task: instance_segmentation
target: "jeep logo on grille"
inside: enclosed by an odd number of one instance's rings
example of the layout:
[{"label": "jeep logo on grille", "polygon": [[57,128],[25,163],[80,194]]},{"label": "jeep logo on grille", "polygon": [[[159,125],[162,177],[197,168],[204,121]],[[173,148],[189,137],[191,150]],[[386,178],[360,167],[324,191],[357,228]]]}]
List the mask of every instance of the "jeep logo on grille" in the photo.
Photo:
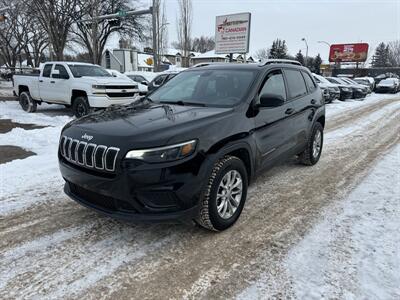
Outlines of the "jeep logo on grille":
[{"label": "jeep logo on grille", "polygon": [[93,138],[93,136],[87,135],[85,132],[84,136],[83,134],[81,138],[84,139],[88,140],[86,141],[91,141]]}]

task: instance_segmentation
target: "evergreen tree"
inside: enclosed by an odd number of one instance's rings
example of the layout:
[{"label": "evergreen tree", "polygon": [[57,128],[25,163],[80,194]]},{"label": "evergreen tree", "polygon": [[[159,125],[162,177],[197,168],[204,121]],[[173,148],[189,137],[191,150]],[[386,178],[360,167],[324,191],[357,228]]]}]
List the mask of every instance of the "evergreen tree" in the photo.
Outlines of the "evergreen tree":
[{"label": "evergreen tree", "polygon": [[273,43],[270,49],[269,58],[276,59],[282,59],[287,58],[287,48],[285,40],[277,39],[276,39]]},{"label": "evergreen tree", "polygon": [[305,64],[304,57],[302,53],[301,54],[301,50],[298,50],[300,51],[296,54],[295,59],[296,60],[302,64],[304,66]]},{"label": "evergreen tree", "polygon": [[379,44],[375,51],[375,53],[372,64],[373,67],[385,67],[389,66],[389,47],[383,42]]},{"label": "evergreen tree", "polygon": [[322,63],[322,60],[319,53],[318,54],[315,58],[314,58],[312,66],[313,70],[314,73],[319,74],[320,74],[320,67]]}]

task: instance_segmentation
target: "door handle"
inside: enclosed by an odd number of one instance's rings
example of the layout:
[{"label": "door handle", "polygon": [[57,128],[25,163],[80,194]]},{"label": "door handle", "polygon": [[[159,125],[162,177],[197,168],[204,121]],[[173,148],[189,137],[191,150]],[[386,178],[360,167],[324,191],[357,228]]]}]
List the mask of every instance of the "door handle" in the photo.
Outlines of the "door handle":
[{"label": "door handle", "polygon": [[285,114],[289,115],[293,113],[294,111],[294,109],[292,108],[288,108],[285,112]]},{"label": "door handle", "polygon": [[39,80],[39,82],[43,82],[43,80]]},{"label": "door handle", "polygon": [[55,81],[50,81],[50,83],[55,83]]},{"label": "door handle", "polygon": [[311,104],[316,104],[316,100],[314,99],[312,99],[311,102]]}]

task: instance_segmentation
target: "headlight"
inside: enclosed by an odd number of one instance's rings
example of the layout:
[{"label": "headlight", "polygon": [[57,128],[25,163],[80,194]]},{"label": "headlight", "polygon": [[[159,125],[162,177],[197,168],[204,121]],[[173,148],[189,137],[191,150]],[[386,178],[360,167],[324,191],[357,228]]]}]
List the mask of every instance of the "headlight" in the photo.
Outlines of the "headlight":
[{"label": "headlight", "polygon": [[93,93],[96,94],[106,93],[106,88],[108,88],[104,85],[92,85]]},{"label": "headlight", "polygon": [[163,147],[141,150],[132,150],[127,153],[125,157],[127,159],[136,159],[145,161],[150,163],[154,163],[167,162],[181,159],[193,154],[196,148],[197,140],[192,140],[187,142]]},{"label": "headlight", "polygon": [[343,87],[342,90],[345,91],[349,91],[349,88],[345,87]]}]

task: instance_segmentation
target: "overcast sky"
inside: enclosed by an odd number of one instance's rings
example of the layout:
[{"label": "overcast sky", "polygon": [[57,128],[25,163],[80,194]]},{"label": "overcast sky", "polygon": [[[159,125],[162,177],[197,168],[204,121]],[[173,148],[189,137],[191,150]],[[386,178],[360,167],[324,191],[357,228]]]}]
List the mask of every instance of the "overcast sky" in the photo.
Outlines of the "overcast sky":
[{"label": "overcast sky", "polygon": [[[335,0],[238,0],[192,0],[193,6],[193,15],[192,36],[196,37],[201,35],[214,36],[215,28],[215,16],[241,12],[250,12],[252,16],[250,48],[250,54],[263,47],[270,47],[274,39],[279,38],[285,39],[290,53],[294,56],[300,48],[305,55],[305,44],[300,40],[305,37],[309,46],[309,55],[320,53],[325,61],[328,57],[328,46],[317,42],[322,40],[331,43],[343,43],[366,42],[370,44],[370,56],[378,43],[382,41],[386,42],[400,38],[400,0]],[[178,0],[166,0],[169,36],[169,43],[176,40],[176,18],[178,10]],[[152,0],[142,0],[144,5],[151,4]]]}]

